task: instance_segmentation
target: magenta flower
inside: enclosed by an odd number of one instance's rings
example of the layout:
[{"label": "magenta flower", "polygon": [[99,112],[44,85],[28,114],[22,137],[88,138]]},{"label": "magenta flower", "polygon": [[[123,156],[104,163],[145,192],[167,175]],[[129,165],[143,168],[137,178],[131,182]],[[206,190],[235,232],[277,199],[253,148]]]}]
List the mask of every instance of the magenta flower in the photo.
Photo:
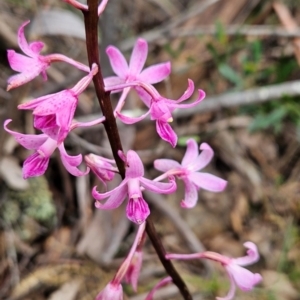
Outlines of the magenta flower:
[{"label": "magenta flower", "polygon": [[243,245],[248,248],[247,252],[247,256],[242,257],[235,259],[224,256],[218,253],[208,251],[203,253],[189,254],[186,255],[182,254],[167,254],[166,257],[168,259],[181,259],[185,260],[190,259],[207,258],[221,263],[225,268],[228,274],[231,284],[230,290],[226,297],[218,297],[215,299],[222,300],[229,300],[233,299],[237,285],[241,290],[245,291],[249,291],[253,289],[256,284],[260,283],[262,279],[261,275],[257,273],[254,273],[242,267],[253,264],[259,260],[259,254],[257,248],[255,244],[251,242],[247,242]]},{"label": "magenta flower", "polygon": [[[144,168],[142,162],[136,152],[132,150],[128,150],[126,158],[122,153],[120,156],[125,162],[127,166],[125,177],[121,184],[114,189],[105,193],[98,193],[95,186],[92,191],[93,197],[98,200],[95,204],[96,208],[108,210],[116,208],[120,206],[127,196],[129,199],[126,210],[127,216],[132,222],[139,224],[143,223],[150,213],[148,205],[144,199],[141,190],[141,186],[150,191],[157,193],[168,194],[174,192],[176,189],[174,178],[170,177],[168,183],[157,182],[144,178]],[[103,204],[99,202],[105,199],[109,199]]]},{"label": "magenta flower", "polygon": [[144,65],[147,58],[148,50],[148,45],[146,40],[139,38],[136,42],[131,55],[130,61],[128,65],[126,60],[122,53],[117,48],[113,46],[109,46],[106,50],[108,56],[113,70],[117,76],[108,77],[104,79],[105,86],[112,86],[118,84],[126,83],[134,81],[141,81],[149,84],[153,84],[161,81],[167,77],[170,73],[171,67],[169,62],[154,65],[147,68],[142,71]]},{"label": "magenta flower", "polygon": [[47,134],[45,130],[57,127],[59,128],[57,139],[57,142],[60,143],[65,139],[70,130],[71,125],[78,102],[78,96],[84,91],[91,81],[93,77],[98,71],[98,67],[94,64],[92,69],[90,73],[79,81],[72,89],[68,89],[57,93],[44,96],[35,99],[19,105],[18,106],[19,109],[29,110],[33,110],[34,120],[34,127],[42,131]]},{"label": "magenta flower", "polygon": [[84,157],[85,161],[87,165],[93,172],[102,183],[106,186],[106,182],[111,181],[114,177],[115,173],[119,170],[111,164],[114,164],[115,162],[116,161],[109,159],[93,154],[89,154]]},{"label": "magenta flower", "polygon": [[24,161],[23,168],[23,178],[26,179],[30,177],[40,176],[44,174],[47,168],[49,163],[50,157],[57,147],[59,149],[62,162],[68,172],[75,176],[80,176],[85,175],[89,172],[89,168],[84,172],[80,171],[77,167],[81,164],[82,160],[82,155],[70,156],[67,154],[63,143],[59,143],[53,138],[58,130],[57,128],[52,130],[51,136],[44,134],[35,135],[27,134],[22,134],[11,130],[6,127],[12,121],[9,119],[4,122],[4,129],[14,137],[17,142],[25,148],[29,150],[36,150]]},{"label": "magenta flower", "polygon": [[8,50],[8,60],[10,65],[12,69],[21,73],[16,75],[11,76],[8,80],[8,85],[7,90],[17,87],[30,81],[41,73],[45,81],[47,78],[46,69],[50,66],[50,61],[45,57],[40,55],[41,50],[44,46],[44,43],[40,41],[36,41],[28,44],[24,33],[24,27],[31,21],[25,21],[20,27],[18,31],[18,43],[21,49],[27,56],[17,53],[13,50]]},{"label": "magenta flower", "polygon": [[195,140],[189,139],[187,142],[187,149],[181,164],[174,160],[168,159],[158,159],[154,161],[154,168],[163,172],[167,172],[167,175],[173,175],[184,181],[185,189],[185,197],[180,206],[187,208],[191,208],[196,205],[198,198],[198,190],[202,188],[209,191],[215,192],[219,192],[224,190],[227,184],[227,181],[213,175],[207,173],[199,172],[198,171],[207,166],[213,157],[214,153],[210,146],[206,143],[202,143],[199,149],[203,151],[199,155],[198,146]]},{"label": "magenta flower", "polygon": [[172,112],[176,109],[188,108],[193,107],[200,103],[205,97],[205,92],[201,90],[198,90],[198,98],[194,102],[185,104],[181,104],[181,102],[185,101],[193,94],[194,90],[194,85],[193,81],[189,79],[188,82],[188,88],[184,93],[177,101],[165,98],[164,98],[156,91],[154,87],[144,84],[140,84],[145,90],[139,88],[138,93],[140,97],[145,104],[149,109],[149,111],[141,116],[136,118],[126,116],[116,111],[116,113],[120,120],[126,124],[132,124],[142,120],[150,113],[151,120],[156,120],[156,128],[157,132],[162,139],[170,143],[174,148],[177,143],[177,135],[173,130],[169,123],[173,121]]},{"label": "magenta flower", "polygon": [[97,295],[95,300],[123,300],[123,289],[121,284],[119,283],[117,283],[109,282],[103,290]]}]

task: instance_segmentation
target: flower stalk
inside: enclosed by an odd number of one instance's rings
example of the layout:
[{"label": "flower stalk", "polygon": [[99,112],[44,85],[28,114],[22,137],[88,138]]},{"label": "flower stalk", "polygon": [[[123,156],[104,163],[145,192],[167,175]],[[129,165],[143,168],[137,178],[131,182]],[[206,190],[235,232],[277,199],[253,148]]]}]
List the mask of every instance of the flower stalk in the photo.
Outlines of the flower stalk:
[{"label": "flower stalk", "polygon": [[[110,92],[105,91],[104,83],[100,63],[99,56],[98,33],[98,0],[87,0],[88,10],[82,10],[84,17],[86,36],[86,44],[88,57],[90,68],[94,62],[98,65],[99,69],[98,73],[93,78],[96,94],[102,111],[105,118],[103,124],[107,133],[114,157],[122,179],[125,179],[125,165],[123,160],[119,157],[118,152],[123,151],[117,126],[116,121],[110,99]],[[161,262],[169,275],[179,290],[185,300],[192,300],[192,297],[186,285],[170,261],[165,258],[166,252],[158,236],[151,218],[147,218],[146,223],[146,231],[158,255]]]}]

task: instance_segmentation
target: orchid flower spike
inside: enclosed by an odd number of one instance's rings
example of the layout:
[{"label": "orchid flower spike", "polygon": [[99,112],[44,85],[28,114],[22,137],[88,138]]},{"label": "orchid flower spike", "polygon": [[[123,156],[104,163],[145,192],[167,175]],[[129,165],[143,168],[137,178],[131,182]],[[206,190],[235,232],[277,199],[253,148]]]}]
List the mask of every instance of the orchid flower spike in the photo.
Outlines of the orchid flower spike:
[{"label": "orchid flower spike", "polygon": [[125,58],[118,48],[113,46],[109,46],[106,50],[111,65],[114,72],[117,76],[108,77],[104,79],[105,86],[111,86],[119,84],[126,83],[134,81],[141,81],[150,84],[158,83],[167,77],[170,73],[171,69],[170,62],[163,63],[154,65],[147,68],[142,71],[144,65],[147,58],[148,50],[148,45],[146,40],[139,38],[136,42],[133,49],[130,60],[129,66]]},{"label": "orchid flower spike", "polygon": [[[124,180],[122,182],[119,186],[112,190],[105,193],[98,193],[95,186],[92,191],[93,197],[97,200],[95,204],[96,208],[107,210],[114,209],[120,206],[128,195],[129,200],[127,206],[126,211],[128,219],[138,224],[143,223],[150,213],[148,205],[144,199],[141,190],[141,186],[150,191],[157,193],[168,194],[174,192],[176,189],[176,184],[173,177],[171,176],[168,183],[152,181],[143,177],[144,173],[144,168],[141,160],[135,151],[129,150],[126,157],[121,151],[119,154],[127,166]],[[107,198],[109,199],[104,203],[99,202]]]},{"label": "orchid flower spike", "polygon": [[61,143],[66,137],[70,130],[75,111],[78,103],[78,98],[80,94],[84,91],[92,80],[94,75],[98,72],[98,66],[95,64],[93,64],[91,72],[86,76],[79,81],[73,88],[64,90],[60,92],[40,97],[22,104],[18,105],[18,109],[29,110],[33,110],[34,120],[34,127],[42,131],[44,131],[49,128],[58,127],[59,131],[57,139],[58,143]]},{"label": "orchid flower spike", "polygon": [[202,90],[198,90],[198,96],[196,100],[191,103],[182,104],[181,102],[185,101],[193,94],[194,90],[194,85],[193,81],[189,79],[188,82],[188,88],[181,97],[177,100],[168,99],[161,96],[158,92],[154,87],[144,83],[139,83],[142,88],[138,88],[138,93],[141,99],[144,103],[149,109],[146,113],[139,117],[134,118],[126,116],[116,111],[116,113],[120,120],[126,124],[132,124],[142,120],[150,113],[151,120],[156,120],[156,128],[157,132],[162,139],[170,143],[174,148],[177,143],[177,136],[172,128],[169,123],[173,121],[172,112],[176,109],[180,109],[193,107],[200,103],[205,97],[205,92]]},{"label": "orchid flower spike", "polygon": [[4,122],[4,129],[14,137],[17,142],[25,148],[29,150],[36,150],[23,162],[23,178],[26,179],[30,177],[40,176],[44,174],[47,168],[49,163],[50,157],[57,147],[59,150],[61,159],[64,166],[71,175],[77,176],[81,176],[85,175],[89,172],[89,168],[84,172],[80,171],[77,167],[81,164],[82,160],[82,155],[70,156],[67,154],[63,143],[58,143],[57,139],[58,133],[58,128],[49,129],[48,132],[49,135],[45,134],[34,135],[28,134],[22,134],[11,130],[6,127],[12,121],[9,119]]},{"label": "orchid flower spike", "polygon": [[41,55],[40,54],[44,46],[44,43],[40,41],[35,41],[28,44],[27,39],[26,41],[24,30],[25,26],[31,22],[26,20],[20,27],[18,31],[18,43],[21,49],[26,55],[19,54],[12,50],[7,51],[8,60],[11,67],[14,71],[19,72],[19,74],[11,76],[8,80],[8,85],[7,90],[18,87],[30,81],[36,77],[41,74],[44,80],[48,80],[47,79],[46,69],[50,66],[51,62],[58,61],[63,61],[72,65],[85,72],[89,72],[89,67],[83,64],[65,56],[60,54],[53,54],[45,56]]},{"label": "orchid flower spike", "polygon": [[249,291],[253,289],[255,285],[256,285],[262,281],[261,275],[257,273],[254,273],[242,267],[256,263],[259,259],[259,255],[258,250],[255,244],[251,242],[247,242],[243,245],[248,249],[246,256],[234,259],[222,255],[218,253],[207,251],[207,252],[192,254],[167,254],[166,257],[168,259],[179,259],[183,260],[204,258],[213,260],[218,262],[222,264],[225,268],[229,277],[231,285],[230,289],[226,297],[218,297],[215,299],[222,300],[232,300],[234,296],[236,288],[236,284],[242,291]]},{"label": "orchid flower spike", "polygon": [[154,167],[158,170],[166,173],[166,175],[171,175],[175,176],[179,179],[183,180],[185,187],[185,196],[180,205],[185,208],[191,208],[196,205],[198,198],[198,190],[202,188],[209,191],[216,192],[222,192],[226,187],[227,181],[208,173],[197,172],[207,166],[213,157],[214,153],[211,147],[205,143],[201,143],[200,148],[201,152],[199,156],[198,146],[195,140],[189,139],[187,142],[187,150],[180,165],[176,160],[166,159],[158,159],[154,161]]}]

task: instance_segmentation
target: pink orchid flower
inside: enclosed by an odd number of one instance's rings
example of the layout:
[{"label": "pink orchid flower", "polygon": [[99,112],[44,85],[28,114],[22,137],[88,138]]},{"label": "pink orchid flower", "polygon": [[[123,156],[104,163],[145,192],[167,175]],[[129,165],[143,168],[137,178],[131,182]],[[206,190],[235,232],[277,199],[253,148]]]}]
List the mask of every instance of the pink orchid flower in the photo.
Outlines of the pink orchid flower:
[{"label": "pink orchid flower", "polygon": [[78,98],[81,93],[85,90],[91,81],[93,77],[98,71],[98,66],[94,64],[90,73],[79,81],[73,88],[64,90],[57,93],[44,96],[35,99],[19,105],[18,106],[19,109],[28,110],[33,110],[34,122],[34,127],[46,133],[45,130],[53,128],[57,126],[59,129],[58,137],[57,138],[57,142],[60,143],[64,140],[69,132],[74,115],[78,102]]},{"label": "pink orchid flower", "polygon": [[[144,178],[144,168],[141,160],[135,151],[129,149],[126,158],[124,154],[120,153],[120,156],[127,165],[125,177],[121,184],[114,189],[105,193],[98,193],[95,186],[92,191],[93,197],[98,200],[95,204],[96,208],[108,210],[116,208],[120,206],[127,196],[129,199],[126,210],[128,219],[138,224],[143,223],[150,213],[148,205],[144,199],[141,190],[141,186],[150,191],[157,193],[168,194],[174,192],[176,189],[174,178],[170,177],[168,183],[161,182],[157,182]],[[99,202],[105,199],[109,199],[103,204]]]},{"label": "pink orchid flower", "polygon": [[162,139],[170,143],[174,148],[177,143],[177,135],[169,124],[169,123],[173,121],[172,112],[176,109],[188,108],[193,107],[200,103],[205,97],[205,92],[202,90],[198,90],[198,96],[196,100],[191,103],[183,104],[181,102],[185,101],[193,94],[194,90],[194,85],[193,81],[189,79],[188,82],[188,88],[181,97],[177,100],[168,99],[161,96],[156,89],[152,86],[143,83],[139,83],[138,93],[140,97],[145,104],[149,109],[146,113],[139,117],[134,118],[126,116],[116,111],[116,113],[120,120],[126,124],[132,124],[142,120],[150,113],[151,120],[156,120],[156,128],[157,132]]},{"label": "pink orchid flower", "polygon": [[170,62],[163,63],[154,65],[147,68],[142,71],[144,65],[147,58],[148,50],[148,45],[146,40],[139,38],[136,42],[131,55],[129,66],[125,58],[118,48],[111,46],[107,47],[106,52],[109,58],[112,68],[114,72],[117,76],[108,77],[104,79],[105,86],[111,86],[124,83],[135,81],[141,81],[150,84],[158,83],[167,77],[170,73],[171,69]]},{"label": "pink orchid flower", "polygon": [[167,254],[166,257],[168,259],[180,259],[184,260],[204,258],[213,260],[221,263],[225,268],[230,280],[231,284],[230,290],[226,297],[218,297],[215,299],[222,300],[229,300],[233,299],[237,285],[241,290],[245,291],[249,291],[253,289],[255,285],[256,285],[262,281],[261,275],[257,273],[254,273],[242,267],[256,263],[259,259],[259,254],[257,248],[255,244],[251,242],[247,242],[243,245],[248,249],[246,256],[234,259],[222,255],[218,253],[207,251],[207,252],[192,254]]},{"label": "pink orchid flower", "polygon": [[75,176],[81,176],[85,175],[89,172],[89,168],[84,172],[80,171],[77,167],[81,164],[82,160],[82,155],[72,156],[67,154],[63,143],[58,143],[55,138],[58,134],[58,128],[53,128],[50,136],[44,133],[44,134],[35,135],[29,134],[22,134],[11,130],[6,127],[12,121],[9,119],[4,122],[4,129],[14,137],[17,142],[25,148],[29,150],[36,150],[24,161],[23,168],[23,178],[26,179],[30,177],[40,176],[44,174],[47,168],[49,163],[50,157],[57,147],[59,149],[62,162],[68,172]]},{"label": "pink orchid flower", "polygon": [[12,50],[8,50],[7,54],[9,63],[12,69],[20,73],[16,75],[11,76],[8,80],[8,85],[7,90],[20,86],[30,81],[36,77],[41,74],[44,80],[48,80],[47,79],[46,69],[50,66],[51,62],[58,61],[64,61],[73,65],[79,69],[89,73],[89,69],[88,67],[65,56],[60,54],[54,54],[46,56],[39,55],[44,46],[44,43],[40,41],[35,41],[29,44],[28,43],[25,37],[24,30],[25,26],[31,21],[25,21],[20,27],[18,31],[18,43],[21,49],[26,55],[19,54]]},{"label": "pink orchid flower", "polygon": [[158,170],[166,173],[166,175],[171,175],[175,176],[183,181],[185,186],[185,198],[181,201],[181,206],[185,208],[191,208],[196,205],[198,198],[198,189],[202,188],[209,191],[216,192],[220,192],[224,190],[228,182],[209,173],[197,172],[208,165],[214,154],[213,150],[208,144],[204,143],[201,144],[199,149],[203,151],[199,156],[198,146],[195,140],[189,139],[187,142],[187,149],[181,164],[174,160],[168,159],[158,159],[154,161],[154,167]]}]

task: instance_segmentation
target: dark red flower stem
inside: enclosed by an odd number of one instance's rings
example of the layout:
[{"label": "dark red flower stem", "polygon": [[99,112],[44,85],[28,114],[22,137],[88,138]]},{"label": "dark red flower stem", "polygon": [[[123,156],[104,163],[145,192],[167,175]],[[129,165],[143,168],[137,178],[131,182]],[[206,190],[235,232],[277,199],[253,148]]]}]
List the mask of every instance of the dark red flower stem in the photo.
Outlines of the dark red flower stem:
[{"label": "dark red flower stem", "polygon": [[[85,26],[87,51],[90,68],[94,62],[98,65],[99,69],[98,73],[94,76],[93,80],[98,100],[103,113],[106,119],[104,123],[103,122],[112,149],[113,155],[122,178],[125,179],[125,167],[124,163],[120,158],[118,154],[118,150],[122,150],[122,146],[110,99],[110,92],[105,92],[99,57],[98,30],[98,0],[87,0],[88,11],[83,11]],[[149,216],[146,222],[146,231],[160,260],[166,271],[180,291],[185,300],[192,300],[192,297],[188,290],[186,285],[175,269],[171,261],[166,259],[165,256],[166,252],[151,220]]]},{"label": "dark red flower stem", "polygon": [[119,134],[110,99],[110,93],[105,91],[103,78],[101,70],[99,55],[98,32],[98,0],[94,0],[87,2],[89,8],[88,11],[83,11],[85,27],[86,37],[86,42],[88,58],[90,67],[91,67],[93,63],[97,64],[99,68],[98,72],[93,78],[96,93],[102,112],[106,119],[103,123],[106,132],[112,149],[113,155],[120,173],[124,179],[125,173],[125,167],[124,163],[120,158],[118,154],[118,150],[122,150],[122,146]]}]

